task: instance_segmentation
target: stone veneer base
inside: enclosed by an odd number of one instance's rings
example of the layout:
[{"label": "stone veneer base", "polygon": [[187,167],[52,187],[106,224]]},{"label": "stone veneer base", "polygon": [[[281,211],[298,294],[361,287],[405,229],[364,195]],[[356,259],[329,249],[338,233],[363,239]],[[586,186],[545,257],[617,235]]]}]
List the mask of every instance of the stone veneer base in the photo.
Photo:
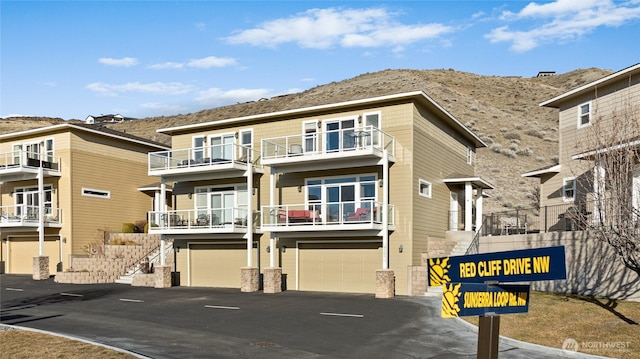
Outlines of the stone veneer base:
[{"label": "stone veneer base", "polygon": [[257,292],[259,289],[259,273],[257,267],[241,267],[241,292]]},{"label": "stone veneer base", "polygon": [[49,279],[49,256],[38,256],[33,258],[33,280],[44,280]]},{"label": "stone veneer base", "polygon": [[375,298],[393,298],[395,295],[395,276],[393,271],[388,269],[381,269],[376,271],[376,277]]},{"label": "stone veneer base", "polygon": [[159,265],[154,267],[155,283],[155,288],[167,288],[171,287],[171,273],[172,267],[167,265]]},{"label": "stone veneer base", "polygon": [[263,292],[271,294],[276,293],[280,293],[282,290],[282,268],[278,267],[270,267],[264,269],[263,275],[264,275],[263,279],[264,283],[263,287]]}]

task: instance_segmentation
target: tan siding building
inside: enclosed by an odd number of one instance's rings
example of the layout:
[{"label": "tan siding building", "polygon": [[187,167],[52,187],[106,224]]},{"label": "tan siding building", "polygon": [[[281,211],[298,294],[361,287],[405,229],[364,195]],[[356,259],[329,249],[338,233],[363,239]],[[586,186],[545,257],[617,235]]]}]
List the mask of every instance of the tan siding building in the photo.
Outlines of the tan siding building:
[{"label": "tan siding building", "polygon": [[[9,273],[33,273],[33,258],[44,255],[49,257],[49,273],[68,269],[70,256],[84,254],[86,245],[96,240],[98,230],[120,231],[124,222],[144,221],[148,210],[152,205],[153,198],[137,190],[151,181],[147,174],[147,153],[167,148],[162,145],[114,131],[91,126],[64,124],[0,135],[0,233],[3,270]],[[40,239],[44,242],[44,252],[40,253]]]},{"label": "tan siding building", "polygon": [[[240,288],[244,291],[254,291],[263,286],[265,291],[295,290],[376,293],[407,294],[411,279],[407,275],[409,267],[424,266],[424,255],[451,249],[460,238],[470,241],[479,225],[473,210],[481,201],[483,189],[493,188],[488,182],[475,177],[475,151],[483,142],[422,91],[228,119],[158,130],[172,136],[172,150],[150,154],[149,175],[160,177],[161,187],[172,184],[176,207],[171,210],[162,209],[148,214],[156,221],[149,231],[172,240],[176,254],[176,267],[181,285]],[[451,229],[459,235],[450,238]]]}]

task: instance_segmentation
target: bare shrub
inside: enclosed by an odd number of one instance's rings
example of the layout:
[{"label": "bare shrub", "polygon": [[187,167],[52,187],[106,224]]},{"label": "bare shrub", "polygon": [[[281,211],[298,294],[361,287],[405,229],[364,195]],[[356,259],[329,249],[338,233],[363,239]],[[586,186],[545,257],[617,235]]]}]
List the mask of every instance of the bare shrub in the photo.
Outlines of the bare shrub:
[{"label": "bare shrub", "polygon": [[516,152],[516,154],[519,149],[519,147],[517,143],[512,143],[509,145],[509,149]]},{"label": "bare shrub", "polygon": [[498,143],[496,143],[491,146],[491,150],[496,153],[500,153],[502,150],[502,145]]},{"label": "bare shrub", "polygon": [[536,161],[541,162],[545,162],[546,160],[546,158],[541,156],[540,157],[536,157]]},{"label": "bare shrub", "polygon": [[507,133],[503,136],[505,139],[512,140],[520,140],[521,138],[520,134],[519,133],[511,132],[512,133]]},{"label": "bare shrub", "polygon": [[517,156],[518,155],[526,156],[530,156],[534,153],[533,152],[529,147],[525,147],[527,148],[520,149],[516,151]]},{"label": "bare shrub", "polygon": [[516,158],[517,156],[516,152],[510,149],[503,149],[500,153],[507,157],[512,158]]},{"label": "bare shrub", "polygon": [[544,141],[548,142],[557,143],[559,142],[559,140],[555,138],[551,138],[547,137],[548,138],[544,138]]},{"label": "bare shrub", "polygon": [[528,130],[524,133],[527,135],[538,138],[542,139],[545,137],[546,133],[545,131],[532,130]]},{"label": "bare shrub", "polygon": [[484,142],[488,144],[492,144],[494,142],[492,138],[488,136],[483,136],[479,138]]}]

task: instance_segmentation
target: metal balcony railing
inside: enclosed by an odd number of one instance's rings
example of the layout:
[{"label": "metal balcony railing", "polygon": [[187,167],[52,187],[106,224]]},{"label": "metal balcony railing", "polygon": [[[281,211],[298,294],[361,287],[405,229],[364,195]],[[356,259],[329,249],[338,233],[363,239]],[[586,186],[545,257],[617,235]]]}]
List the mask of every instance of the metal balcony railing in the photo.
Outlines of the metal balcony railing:
[{"label": "metal balcony railing", "polygon": [[[261,210],[262,226],[267,227],[313,226],[319,226],[339,224],[347,225],[360,224],[383,224],[382,210],[383,206],[382,202],[368,201],[361,201],[359,202],[341,202],[321,204],[315,204],[311,203],[273,206],[263,206]],[[389,204],[389,225],[393,225],[394,217],[394,206]]]},{"label": "metal balcony railing", "polygon": [[395,140],[393,137],[381,130],[372,126],[367,126],[363,128],[353,128],[303,134],[263,139],[261,144],[262,156],[264,160],[271,160],[291,158],[302,156],[327,154],[336,153],[345,153],[360,150],[368,150],[381,154],[383,150],[387,149],[390,156],[394,156]]},{"label": "metal balcony railing", "polygon": [[254,212],[250,219],[246,208],[221,208],[219,209],[175,210],[171,211],[154,211],[148,212],[149,229],[151,232],[155,231],[184,229],[182,230],[203,229],[232,229],[247,228],[249,219],[253,221],[254,229],[259,223],[258,212]]},{"label": "metal balcony railing", "polygon": [[214,145],[195,148],[181,149],[153,152],[148,154],[148,169],[150,173],[157,171],[174,170],[209,167],[213,169],[218,165],[231,163],[244,164],[250,163],[254,166],[260,167],[260,162],[259,151],[245,146],[233,144],[224,144],[220,145]]},{"label": "metal balcony railing", "polygon": [[21,150],[19,151],[15,151],[0,153],[0,170],[18,168],[36,168],[40,167],[56,171],[60,171],[60,159],[52,156],[30,151]]},{"label": "metal balcony railing", "polygon": [[[16,205],[12,206],[0,206],[0,224],[7,225],[14,225],[18,226],[25,225],[37,225],[40,220],[40,211],[39,206],[23,205]],[[62,224],[61,210],[60,208],[45,207],[44,216],[44,224]]]}]

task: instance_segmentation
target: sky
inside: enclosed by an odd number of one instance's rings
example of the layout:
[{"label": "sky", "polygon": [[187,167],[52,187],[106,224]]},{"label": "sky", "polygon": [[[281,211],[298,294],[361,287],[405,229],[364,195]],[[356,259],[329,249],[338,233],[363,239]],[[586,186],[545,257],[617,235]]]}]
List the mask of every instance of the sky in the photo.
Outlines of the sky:
[{"label": "sky", "polygon": [[144,1],[24,1],[0,0],[0,116],[36,116],[84,119],[89,115],[118,114],[128,117],[140,118],[191,113],[206,109],[304,91],[317,86],[387,69],[451,69],[483,75],[533,77],[540,71],[568,72],[576,69],[594,67],[617,71],[640,62],[640,0],[470,1]]}]

